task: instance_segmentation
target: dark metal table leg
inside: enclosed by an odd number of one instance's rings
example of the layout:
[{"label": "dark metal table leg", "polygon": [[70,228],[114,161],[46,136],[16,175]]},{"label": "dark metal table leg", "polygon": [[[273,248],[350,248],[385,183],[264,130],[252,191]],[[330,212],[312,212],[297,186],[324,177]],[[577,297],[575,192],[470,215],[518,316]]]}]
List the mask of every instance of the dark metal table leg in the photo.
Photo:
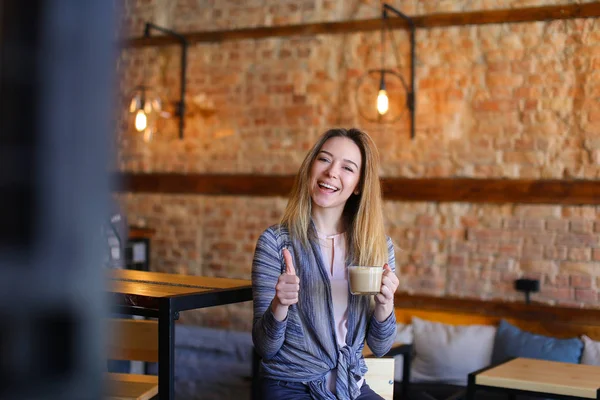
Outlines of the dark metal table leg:
[{"label": "dark metal table leg", "polygon": [[465,399],[468,400],[475,400],[475,387],[470,385],[467,388]]},{"label": "dark metal table leg", "polygon": [[175,313],[173,312],[170,299],[162,299],[159,304],[159,317],[158,321],[159,327],[159,363],[158,367],[159,397],[160,400],[174,400],[174,346],[175,336],[174,332],[175,322]]},{"label": "dark metal table leg", "polygon": [[260,357],[253,346],[252,355],[253,355],[252,360],[252,368],[251,399],[254,400],[260,400],[261,397],[260,392],[260,382],[259,378],[260,362]]},{"label": "dark metal table leg", "polygon": [[468,375],[468,382],[465,399],[468,400],[475,400],[475,395],[476,387],[475,380],[476,374],[472,373]]},{"label": "dark metal table leg", "polygon": [[410,352],[403,355],[403,378],[401,386],[401,393],[402,399],[409,399],[410,375],[412,361]]}]

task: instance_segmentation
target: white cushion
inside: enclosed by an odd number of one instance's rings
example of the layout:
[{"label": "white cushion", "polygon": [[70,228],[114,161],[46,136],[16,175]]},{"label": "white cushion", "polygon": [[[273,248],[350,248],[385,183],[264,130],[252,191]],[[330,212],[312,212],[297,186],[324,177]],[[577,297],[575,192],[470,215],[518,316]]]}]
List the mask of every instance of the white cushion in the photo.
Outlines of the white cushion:
[{"label": "white cushion", "polygon": [[496,330],[494,326],[474,325],[457,326],[427,321],[413,317],[412,322],[414,333],[414,349],[415,355],[412,362],[411,381],[418,382],[440,382],[458,385],[466,385],[469,373],[490,365]]},{"label": "white cushion", "polygon": [[[413,343],[413,328],[411,324],[407,324],[397,323],[397,331],[395,340],[393,345],[404,344],[408,344]],[[402,381],[403,367],[403,355],[394,356],[394,380],[398,382]]]},{"label": "white cushion", "polygon": [[582,335],[581,338],[584,344],[584,348],[583,353],[581,359],[581,364],[594,365],[600,366],[600,342],[595,341],[585,335]]}]

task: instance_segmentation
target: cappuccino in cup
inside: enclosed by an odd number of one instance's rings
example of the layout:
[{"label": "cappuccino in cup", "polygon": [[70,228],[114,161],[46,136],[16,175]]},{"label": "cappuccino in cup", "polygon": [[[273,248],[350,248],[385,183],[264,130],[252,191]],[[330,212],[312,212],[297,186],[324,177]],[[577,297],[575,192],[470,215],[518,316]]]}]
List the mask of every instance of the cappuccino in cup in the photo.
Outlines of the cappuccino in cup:
[{"label": "cappuccino in cup", "polygon": [[348,275],[350,290],[353,295],[371,295],[380,293],[383,269],[381,266],[348,266]]}]

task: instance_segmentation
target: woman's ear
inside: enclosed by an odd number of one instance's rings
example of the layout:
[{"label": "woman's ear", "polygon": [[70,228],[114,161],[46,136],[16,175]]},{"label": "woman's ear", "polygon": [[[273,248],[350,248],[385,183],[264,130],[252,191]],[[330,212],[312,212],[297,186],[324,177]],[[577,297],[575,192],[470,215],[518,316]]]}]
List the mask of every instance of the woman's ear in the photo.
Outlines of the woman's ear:
[{"label": "woman's ear", "polygon": [[360,190],[359,189],[355,189],[355,192],[354,190],[353,194],[358,195],[360,194]]}]

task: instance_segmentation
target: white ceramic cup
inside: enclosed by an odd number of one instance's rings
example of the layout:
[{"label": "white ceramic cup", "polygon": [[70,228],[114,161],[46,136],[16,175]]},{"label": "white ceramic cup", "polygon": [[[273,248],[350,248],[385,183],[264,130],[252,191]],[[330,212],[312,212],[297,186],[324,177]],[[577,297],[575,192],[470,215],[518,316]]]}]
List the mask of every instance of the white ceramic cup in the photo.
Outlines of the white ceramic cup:
[{"label": "white ceramic cup", "polygon": [[380,266],[348,266],[348,277],[351,293],[354,295],[372,295],[380,293],[383,268]]}]

